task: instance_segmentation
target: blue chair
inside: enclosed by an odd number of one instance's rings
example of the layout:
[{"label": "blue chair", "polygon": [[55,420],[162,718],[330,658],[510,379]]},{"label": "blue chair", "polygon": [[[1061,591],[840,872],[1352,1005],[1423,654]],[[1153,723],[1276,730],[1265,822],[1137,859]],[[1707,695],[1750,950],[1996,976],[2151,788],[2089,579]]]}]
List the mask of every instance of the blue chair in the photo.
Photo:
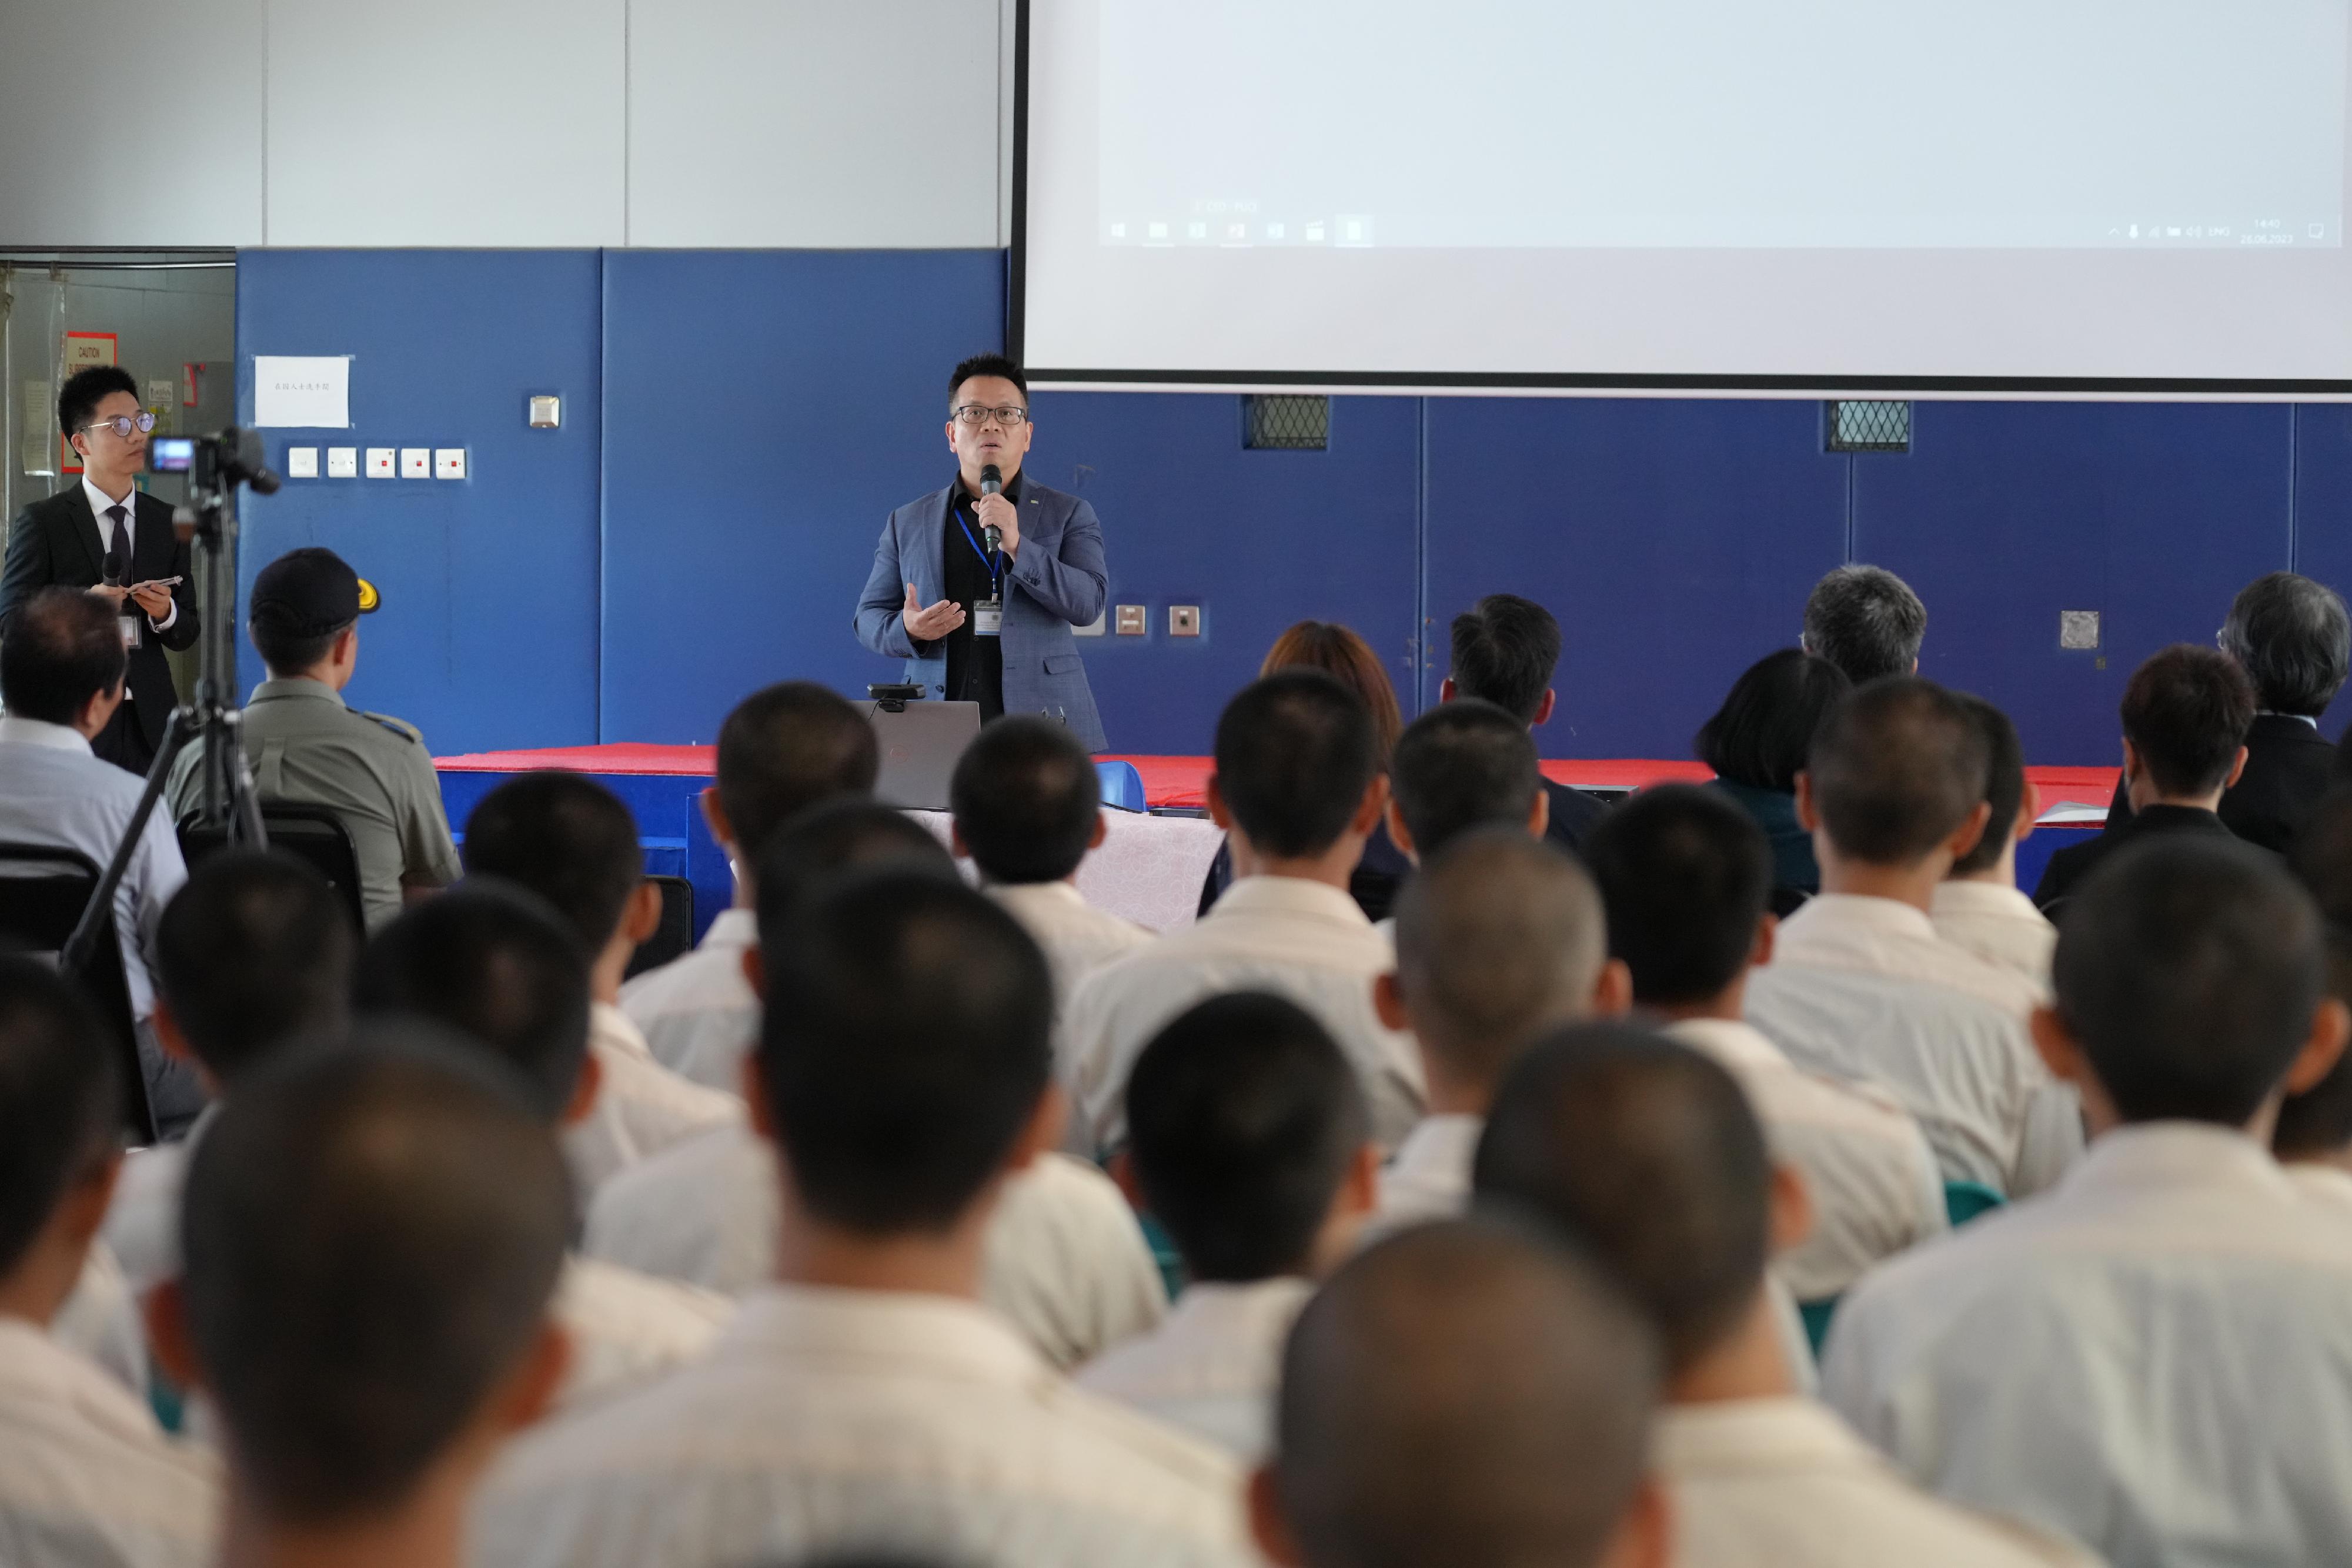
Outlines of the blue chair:
[{"label": "blue chair", "polygon": [[2004,1206],[2007,1200],[2001,1193],[1984,1184],[1971,1181],[1948,1181],[1944,1186],[1945,1202],[1949,1224],[1956,1229],[1992,1210]]},{"label": "blue chair", "polygon": [[1143,782],[1139,773],[1133,764],[1123,760],[1097,760],[1096,767],[1100,779],[1102,805],[1140,814],[1148,810]]}]

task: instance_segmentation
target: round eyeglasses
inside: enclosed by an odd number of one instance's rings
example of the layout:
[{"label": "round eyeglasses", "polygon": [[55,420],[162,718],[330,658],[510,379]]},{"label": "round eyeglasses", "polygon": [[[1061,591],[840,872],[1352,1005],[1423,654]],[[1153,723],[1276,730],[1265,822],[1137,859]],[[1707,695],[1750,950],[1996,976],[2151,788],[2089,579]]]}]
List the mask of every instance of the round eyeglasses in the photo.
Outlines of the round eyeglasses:
[{"label": "round eyeglasses", "polygon": [[151,412],[142,412],[136,415],[120,415],[95,421],[80,429],[85,432],[103,427],[111,429],[119,437],[126,439],[135,431],[144,434],[152,432],[156,423],[156,415]]},{"label": "round eyeglasses", "polygon": [[968,427],[977,427],[992,420],[1008,429],[1017,427],[1028,418],[1027,410],[1018,406],[990,407],[974,404],[959,406],[952,411],[952,417],[959,423]]}]

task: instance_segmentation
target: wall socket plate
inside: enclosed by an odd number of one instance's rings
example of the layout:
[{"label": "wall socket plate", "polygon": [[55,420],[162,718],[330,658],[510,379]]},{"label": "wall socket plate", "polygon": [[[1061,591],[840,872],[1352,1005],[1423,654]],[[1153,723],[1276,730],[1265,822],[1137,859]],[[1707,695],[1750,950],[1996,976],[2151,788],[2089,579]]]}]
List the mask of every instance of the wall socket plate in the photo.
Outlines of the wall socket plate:
[{"label": "wall socket plate", "polygon": [[560,397],[551,395],[533,395],[529,398],[528,421],[530,428],[556,428],[560,426],[561,413]]},{"label": "wall socket plate", "polygon": [[1073,635],[1082,637],[1100,637],[1107,634],[1108,615],[1107,609],[1088,622],[1073,627]]},{"label": "wall socket plate", "polygon": [[435,449],[435,475],[436,478],[461,480],[467,477],[467,454],[464,448]]},{"label": "wall socket plate", "polygon": [[319,476],[319,449],[314,446],[296,446],[287,448],[287,465],[286,476],[291,478],[315,478]]},{"label": "wall socket plate", "polygon": [[2097,611],[2061,611],[2059,646],[2063,651],[2096,651],[2101,645],[2101,612]]},{"label": "wall socket plate", "polygon": [[1168,630],[1170,637],[1198,637],[1201,633],[1201,607],[1194,605],[1171,605],[1168,613]]},{"label": "wall socket plate", "polygon": [[404,479],[423,479],[431,477],[431,450],[423,448],[404,448],[400,450],[400,476]]},{"label": "wall socket plate", "polygon": [[1148,630],[1147,607],[1139,604],[1118,604],[1115,610],[1115,630],[1118,636],[1144,636]]},{"label": "wall socket plate", "polygon": [[365,476],[371,479],[390,479],[395,476],[395,450],[392,448],[367,448]]},{"label": "wall socket plate", "polygon": [[358,472],[358,449],[354,447],[329,447],[327,451],[327,476],[331,478],[356,478]]}]

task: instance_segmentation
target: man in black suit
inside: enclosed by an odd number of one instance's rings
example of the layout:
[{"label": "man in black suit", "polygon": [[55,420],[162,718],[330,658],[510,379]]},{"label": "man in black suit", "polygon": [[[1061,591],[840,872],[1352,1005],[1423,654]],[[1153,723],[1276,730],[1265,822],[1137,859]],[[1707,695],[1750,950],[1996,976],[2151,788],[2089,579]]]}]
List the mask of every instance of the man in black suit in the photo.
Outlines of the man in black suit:
[{"label": "man in black suit", "polygon": [[67,381],[58,397],[59,425],[85,465],[80,483],[26,507],[12,523],[0,577],[0,638],[5,637],[16,612],[40,589],[58,585],[88,589],[117,605],[129,653],[125,700],[91,746],[97,756],[143,775],[163,737],[176,697],[164,651],[188,649],[199,637],[190,549],[174,536],[171,504],[135,490],[134,477],[144,466],[152,417],[142,408],[133,377],[116,366],[85,369]]},{"label": "man in black suit", "polygon": [[[1515,594],[1490,594],[1454,620],[1451,630],[1451,671],[1439,688],[1441,703],[1467,696],[1492,703],[1531,729],[1547,722],[1553,713],[1557,696],[1550,685],[1561,648],[1561,634],[1555,618],[1542,606]],[[1571,852],[1580,852],[1585,837],[1606,808],[1603,800],[1547,779],[1542,783],[1549,799],[1549,821],[1544,836]]]},{"label": "man in black suit", "polygon": [[[2245,742],[2249,756],[2242,774],[2221,799],[2219,818],[2236,836],[2283,854],[2290,851],[2299,824],[2336,778],[2337,750],[2319,732],[2318,720],[2352,672],[2352,616],[2336,591],[2308,578],[2280,570],[2264,576],[2240,591],[2217,638],[2218,645],[2245,670],[2257,694],[2257,713]],[[2130,821],[2133,809],[2120,782],[2108,818],[2109,832]]]},{"label": "man in black suit", "polygon": [[2176,644],[2152,656],[2133,674],[2119,706],[2123,732],[2123,785],[2135,812],[2089,841],[2060,850],[2052,856],[2033,898],[2045,911],[2078,892],[2096,868],[2131,844],[2158,834],[2180,833],[2233,837],[2216,808],[2249,768],[2248,734],[2256,718],[2256,690],[2239,661],[2221,652],[2190,644]]}]

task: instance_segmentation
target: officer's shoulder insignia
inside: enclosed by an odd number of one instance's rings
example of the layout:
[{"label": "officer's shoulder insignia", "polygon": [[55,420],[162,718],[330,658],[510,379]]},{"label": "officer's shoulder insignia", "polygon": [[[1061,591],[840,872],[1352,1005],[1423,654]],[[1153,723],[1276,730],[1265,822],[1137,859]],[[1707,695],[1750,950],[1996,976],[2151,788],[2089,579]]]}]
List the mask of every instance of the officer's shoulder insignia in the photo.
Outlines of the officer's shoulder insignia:
[{"label": "officer's shoulder insignia", "polygon": [[360,716],[372,721],[405,740],[415,743],[422,744],[421,733],[417,728],[403,720],[383,714],[361,710]]}]

